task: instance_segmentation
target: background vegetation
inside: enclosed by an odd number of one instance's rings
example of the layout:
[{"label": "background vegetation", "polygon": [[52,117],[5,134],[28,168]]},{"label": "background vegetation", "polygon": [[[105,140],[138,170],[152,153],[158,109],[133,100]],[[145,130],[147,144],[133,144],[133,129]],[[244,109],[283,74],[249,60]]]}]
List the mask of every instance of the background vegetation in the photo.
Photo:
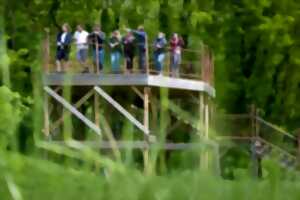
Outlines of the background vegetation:
[{"label": "background vegetation", "polygon": [[[140,172],[126,169],[111,173],[110,177],[93,173],[63,159],[56,165],[47,161],[39,160],[44,156],[40,149],[36,148],[36,135],[40,135],[42,124],[39,113],[41,92],[40,82],[41,58],[40,43],[45,36],[44,27],[49,28],[51,35],[55,35],[61,23],[68,22],[74,27],[79,23],[85,24],[89,31],[94,23],[100,23],[106,34],[117,28],[128,27],[137,27],[140,23],[144,25],[151,39],[160,30],[165,32],[168,36],[175,31],[183,35],[189,47],[197,49],[203,41],[214,51],[216,72],[215,76],[217,95],[216,102],[219,110],[230,113],[244,113],[249,111],[248,105],[253,104],[260,108],[264,117],[290,131],[299,128],[300,106],[297,101],[300,94],[300,37],[300,3],[296,0],[174,0],[75,0],[0,0],[0,64],[2,76],[0,76],[0,143],[0,199],[38,199],[42,196],[49,199],[121,199],[154,199],[187,198],[196,199],[200,196],[204,199],[241,199],[245,198],[258,199],[262,198],[283,199],[283,194],[291,195],[290,199],[299,199],[297,177],[291,182],[279,182],[280,173],[276,172],[261,182],[255,182],[241,175],[241,180],[229,182],[193,171],[180,171],[164,177],[143,177]],[[104,163],[114,169],[124,168],[115,162],[112,167],[109,161],[100,159],[100,164]],[[89,159],[84,158],[86,162],[94,162],[100,158],[88,155]],[[26,156],[21,155],[15,152],[20,152]],[[75,155],[72,151],[68,155]],[[274,172],[270,167],[270,173]],[[90,166],[86,169],[94,168]]]}]

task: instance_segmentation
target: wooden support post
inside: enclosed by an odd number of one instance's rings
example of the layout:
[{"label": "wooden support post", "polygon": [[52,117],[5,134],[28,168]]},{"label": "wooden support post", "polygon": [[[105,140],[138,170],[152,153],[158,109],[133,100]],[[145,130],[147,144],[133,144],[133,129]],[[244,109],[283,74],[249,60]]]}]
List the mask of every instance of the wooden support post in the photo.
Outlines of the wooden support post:
[{"label": "wooden support post", "polygon": [[203,135],[203,129],[204,125],[203,127],[204,121],[204,94],[201,92],[199,95],[199,137],[202,137]]},{"label": "wooden support post", "polygon": [[47,93],[45,91],[44,96],[44,106],[43,104],[44,110],[44,129],[43,131],[46,138],[47,139],[49,138],[50,134],[50,124],[49,119],[50,121],[49,117],[50,119],[49,114],[49,98]]},{"label": "wooden support post", "polygon": [[259,127],[260,129],[259,124],[258,118],[259,116],[259,109],[256,108],[255,111],[255,137],[259,138],[260,136],[259,131],[260,133]]},{"label": "wooden support post", "polygon": [[[206,96],[205,101],[205,113],[204,130],[204,137],[207,142],[209,139],[209,126],[210,128],[209,123],[209,98],[210,97]],[[207,149],[205,149],[205,154],[204,158],[205,160],[203,168],[207,170],[209,169],[209,150]]]},{"label": "wooden support post", "polygon": [[256,113],[256,109],[254,104],[252,104],[250,108],[250,112],[251,128],[251,137],[256,137],[256,129],[255,131],[256,127],[256,122],[255,117]]},{"label": "wooden support post", "polygon": [[[144,91],[144,125],[145,129],[149,131],[149,98],[150,88],[146,87],[145,86]],[[146,146],[143,150],[144,168],[145,173],[148,174],[149,174],[150,170],[149,165],[150,164],[149,159],[149,148],[147,147]],[[149,144],[149,137],[146,135],[144,135],[144,139],[147,144]]]},{"label": "wooden support post", "polygon": [[205,122],[204,127],[205,127],[204,131],[205,139],[208,140],[209,138],[209,97],[206,97],[205,110]]},{"label": "wooden support post", "polygon": [[[201,92],[200,97],[200,127],[201,125],[200,131],[202,132],[200,138],[201,136],[202,140],[208,141],[209,139],[209,101],[208,97],[205,97]],[[200,156],[200,165],[202,170],[208,170],[209,154],[207,150],[208,149],[204,149]],[[202,120],[201,118],[202,116]]]}]

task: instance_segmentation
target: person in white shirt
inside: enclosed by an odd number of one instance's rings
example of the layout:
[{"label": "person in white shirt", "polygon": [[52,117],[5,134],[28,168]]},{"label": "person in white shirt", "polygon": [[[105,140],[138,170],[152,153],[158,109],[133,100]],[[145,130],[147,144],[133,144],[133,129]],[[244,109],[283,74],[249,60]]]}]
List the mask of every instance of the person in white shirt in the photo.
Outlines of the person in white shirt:
[{"label": "person in white shirt", "polygon": [[88,32],[84,30],[82,25],[78,25],[77,27],[77,31],[74,34],[74,39],[77,46],[77,52],[76,56],[78,61],[84,69],[83,73],[84,72],[88,72],[89,70],[86,64],[86,62],[88,55],[88,37],[89,33]]}]

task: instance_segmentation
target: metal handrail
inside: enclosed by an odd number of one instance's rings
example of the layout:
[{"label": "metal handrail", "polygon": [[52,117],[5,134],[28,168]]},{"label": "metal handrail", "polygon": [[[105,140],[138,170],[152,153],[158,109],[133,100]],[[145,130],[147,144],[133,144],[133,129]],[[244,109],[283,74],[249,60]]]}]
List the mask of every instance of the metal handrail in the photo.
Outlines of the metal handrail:
[{"label": "metal handrail", "polygon": [[267,126],[275,130],[288,137],[296,141],[298,140],[294,137],[294,136],[287,132],[286,132],[275,125],[270,123],[271,122],[268,122],[261,118],[257,116],[255,116],[255,119]]}]

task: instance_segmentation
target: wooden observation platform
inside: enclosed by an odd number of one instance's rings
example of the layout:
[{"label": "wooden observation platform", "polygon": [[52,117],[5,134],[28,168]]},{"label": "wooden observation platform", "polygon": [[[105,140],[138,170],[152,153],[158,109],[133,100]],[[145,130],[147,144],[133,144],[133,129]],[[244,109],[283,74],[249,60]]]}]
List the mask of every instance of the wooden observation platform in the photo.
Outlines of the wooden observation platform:
[{"label": "wooden observation platform", "polygon": [[[183,126],[188,126],[196,132],[200,141],[207,143],[215,149],[217,145],[209,140],[210,117],[213,111],[211,103],[216,94],[213,82],[214,73],[213,58],[211,51],[205,47],[198,51],[187,49],[183,50],[183,61],[180,67],[180,73],[178,77],[170,77],[168,59],[167,57],[163,75],[157,74],[153,68],[149,56],[151,49],[147,49],[147,68],[145,73],[135,72],[129,73],[124,70],[119,73],[112,73],[105,69],[110,68],[109,64],[105,64],[104,71],[100,73],[96,71],[88,73],[71,72],[63,73],[56,73],[51,66],[51,50],[48,37],[44,44],[44,66],[43,70],[44,108],[44,133],[47,140],[57,144],[67,145],[67,141],[72,141],[95,148],[108,149],[116,147],[120,149],[125,148],[139,149],[143,150],[144,160],[146,166],[149,150],[153,146],[168,150],[177,150],[191,148],[197,148],[197,143],[190,141],[172,141],[168,139],[161,141],[157,125],[165,111],[169,121],[169,126],[165,130],[171,132]],[[105,120],[112,115],[117,115],[116,112],[135,127],[135,133],[141,133],[139,138],[131,141],[118,140],[123,137],[118,133],[113,133],[114,120]],[[72,115],[89,129],[88,133],[93,132],[101,139],[86,140],[87,137],[76,139],[71,135],[81,130],[73,129],[69,136],[64,136],[66,119]],[[76,61],[71,59],[70,68],[76,65]],[[79,109],[83,106],[88,107],[84,112]],[[167,98],[166,106],[162,108],[162,105]],[[193,102],[193,106],[186,106],[189,102]],[[105,103],[110,109],[103,109]],[[88,108],[93,111],[87,113]],[[129,93],[133,96],[128,97]],[[188,56],[185,54],[194,54]],[[59,137],[60,133],[64,135]]]}]

